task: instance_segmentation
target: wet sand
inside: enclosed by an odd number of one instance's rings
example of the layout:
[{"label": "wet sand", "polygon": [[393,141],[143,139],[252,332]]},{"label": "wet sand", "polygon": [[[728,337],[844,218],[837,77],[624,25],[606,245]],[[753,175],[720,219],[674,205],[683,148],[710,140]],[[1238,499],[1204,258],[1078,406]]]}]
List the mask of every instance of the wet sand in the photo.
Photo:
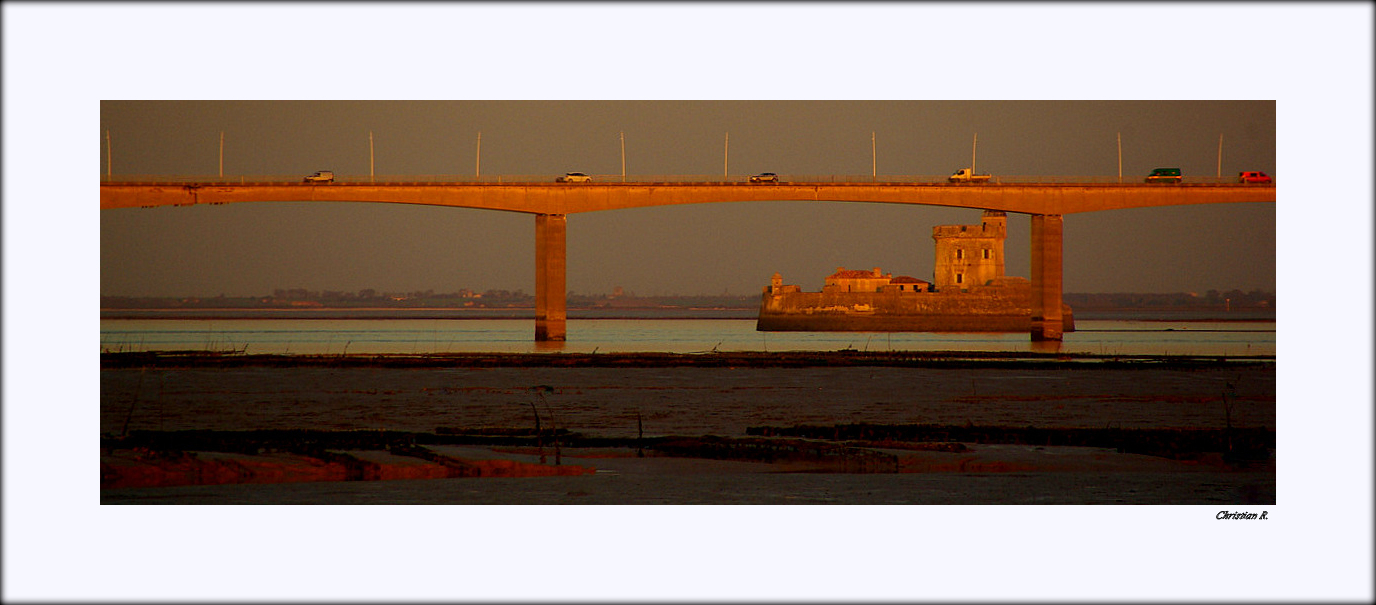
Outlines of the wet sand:
[{"label": "wet sand", "polygon": [[[101,432],[107,436],[129,430],[371,429],[430,432],[443,428],[533,428],[537,409],[543,424],[591,436],[626,438],[676,435],[742,437],[750,427],[871,423],[1106,428],[1276,428],[1275,364],[1211,364],[1164,367],[1048,369],[1013,364],[994,367],[662,367],[640,368],[574,367],[276,367],[108,368],[101,371]],[[886,474],[794,472],[777,464],[599,454],[566,450],[561,463],[595,468],[590,475],[567,477],[415,479],[143,488],[102,490],[102,503],[436,503],[459,504],[837,503],[1139,503],[1143,504],[1264,503],[1275,502],[1274,460],[1242,469],[1219,464],[1217,459],[1189,461],[1119,453],[1110,449],[969,443],[967,453],[902,452],[906,471]],[[539,463],[530,454],[508,449],[465,447],[445,455]]]},{"label": "wet sand", "polygon": [[[1220,464],[1217,460],[1183,461],[1116,452],[1112,449],[972,443],[964,454],[904,452],[902,472],[875,474],[805,472],[783,465],[752,462],[656,457],[636,458],[627,451],[611,458],[604,452],[586,454],[567,449],[562,468],[596,469],[591,474],[570,476],[473,478],[402,478],[380,481],[326,481],[108,489],[101,492],[101,504],[485,504],[518,505],[594,504],[637,505],[668,504],[907,504],[930,505],[1002,504],[1216,504],[1220,505],[1275,504],[1275,463],[1240,469]],[[536,458],[491,448],[437,446],[436,451],[468,460],[514,459],[534,465]]]}]

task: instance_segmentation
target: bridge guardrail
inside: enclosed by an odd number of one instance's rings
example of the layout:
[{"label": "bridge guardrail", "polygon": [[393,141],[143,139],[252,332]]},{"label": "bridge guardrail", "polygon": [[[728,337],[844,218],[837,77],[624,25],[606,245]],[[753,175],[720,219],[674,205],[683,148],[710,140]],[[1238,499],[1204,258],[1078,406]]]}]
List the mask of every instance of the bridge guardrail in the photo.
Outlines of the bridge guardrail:
[{"label": "bridge guardrail", "polygon": [[[447,183],[464,184],[550,184],[563,175],[551,174],[519,175],[483,175],[429,174],[425,175],[337,175],[334,182],[353,184]],[[119,174],[101,176],[101,183],[137,182],[142,183],[199,183],[248,184],[252,183],[291,184],[302,183],[305,175],[171,175]],[[843,183],[948,184],[948,175],[841,175],[779,174],[779,183]],[[624,183],[631,184],[662,183],[687,184],[746,184],[751,175],[625,175],[610,175],[591,175],[594,183],[611,184]],[[1103,176],[992,175],[989,184],[1144,184],[1145,175]],[[1183,184],[1238,184],[1236,177],[1183,176]],[[762,183],[758,185],[771,187],[772,183]]]}]

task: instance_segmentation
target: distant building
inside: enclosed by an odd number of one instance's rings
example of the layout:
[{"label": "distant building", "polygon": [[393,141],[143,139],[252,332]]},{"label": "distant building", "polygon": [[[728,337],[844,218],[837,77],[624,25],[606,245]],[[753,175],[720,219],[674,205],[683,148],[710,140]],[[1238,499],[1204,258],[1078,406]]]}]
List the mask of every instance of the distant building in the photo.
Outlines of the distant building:
[{"label": "distant building", "polygon": [[891,281],[892,275],[882,273],[879,267],[875,267],[872,271],[856,270],[847,270],[843,267],[838,267],[835,273],[825,278],[822,292],[877,292]]},{"label": "distant building", "polygon": [[880,292],[928,292],[932,291],[932,283],[914,278],[909,276],[900,276],[892,279],[889,283],[881,288]]},{"label": "distant building", "polygon": [[788,292],[801,292],[800,286],[794,285],[782,285],[782,275],[776,272],[772,277],[770,286],[765,290],[766,294],[780,294]]}]

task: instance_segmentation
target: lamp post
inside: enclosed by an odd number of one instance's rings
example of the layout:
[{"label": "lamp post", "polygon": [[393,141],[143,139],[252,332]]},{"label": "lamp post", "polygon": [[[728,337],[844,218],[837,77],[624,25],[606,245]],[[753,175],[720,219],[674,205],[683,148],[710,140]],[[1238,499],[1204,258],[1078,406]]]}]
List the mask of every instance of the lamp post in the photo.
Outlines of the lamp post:
[{"label": "lamp post", "polygon": [[976,175],[975,165],[975,161],[977,146],[977,133],[974,133],[974,139],[972,145],[972,161],[970,170],[972,178],[975,173]]},{"label": "lamp post", "polygon": [[107,178],[112,177],[112,151],[110,139],[110,132],[107,128],[106,139],[107,137]]},{"label": "lamp post", "polygon": [[725,133],[724,154],[724,168],[723,181],[727,179],[729,172],[729,132]]},{"label": "lamp post", "polygon": [[621,158],[621,170],[622,182],[625,182],[626,178],[625,152],[624,135],[624,130],[620,134]]},{"label": "lamp post", "polygon": [[370,161],[370,182],[374,180],[374,153],[373,138],[373,134],[370,130],[369,135]]},{"label": "lamp post", "polygon": [[220,133],[219,156],[219,177],[223,179],[223,155],[224,133],[222,130]]},{"label": "lamp post", "polygon": [[477,146],[476,150],[475,171],[475,177],[480,177],[480,166],[481,144],[481,132],[479,131],[477,135]]},{"label": "lamp post", "polygon": [[875,132],[872,130],[872,179],[877,181],[877,154],[876,147]]},{"label": "lamp post", "polygon": [[1218,157],[1216,171],[1216,178],[1221,179],[1221,160],[1223,144],[1223,134],[1221,133],[1219,137],[1218,150]]}]

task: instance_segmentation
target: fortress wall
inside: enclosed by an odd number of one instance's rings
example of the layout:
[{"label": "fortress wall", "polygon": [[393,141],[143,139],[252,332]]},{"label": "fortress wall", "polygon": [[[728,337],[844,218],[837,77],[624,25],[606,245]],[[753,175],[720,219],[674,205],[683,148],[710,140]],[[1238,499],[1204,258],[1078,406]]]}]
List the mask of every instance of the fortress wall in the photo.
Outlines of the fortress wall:
[{"label": "fortress wall", "polygon": [[[1022,332],[1031,330],[1031,308],[1030,285],[1021,286],[983,287],[967,292],[891,292],[857,293],[793,292],[763,295],[757,328],[761,331],[845,331]],[[1068,307],[1063,307],[1066,332],[1073,331],[1073,318]]]}]

